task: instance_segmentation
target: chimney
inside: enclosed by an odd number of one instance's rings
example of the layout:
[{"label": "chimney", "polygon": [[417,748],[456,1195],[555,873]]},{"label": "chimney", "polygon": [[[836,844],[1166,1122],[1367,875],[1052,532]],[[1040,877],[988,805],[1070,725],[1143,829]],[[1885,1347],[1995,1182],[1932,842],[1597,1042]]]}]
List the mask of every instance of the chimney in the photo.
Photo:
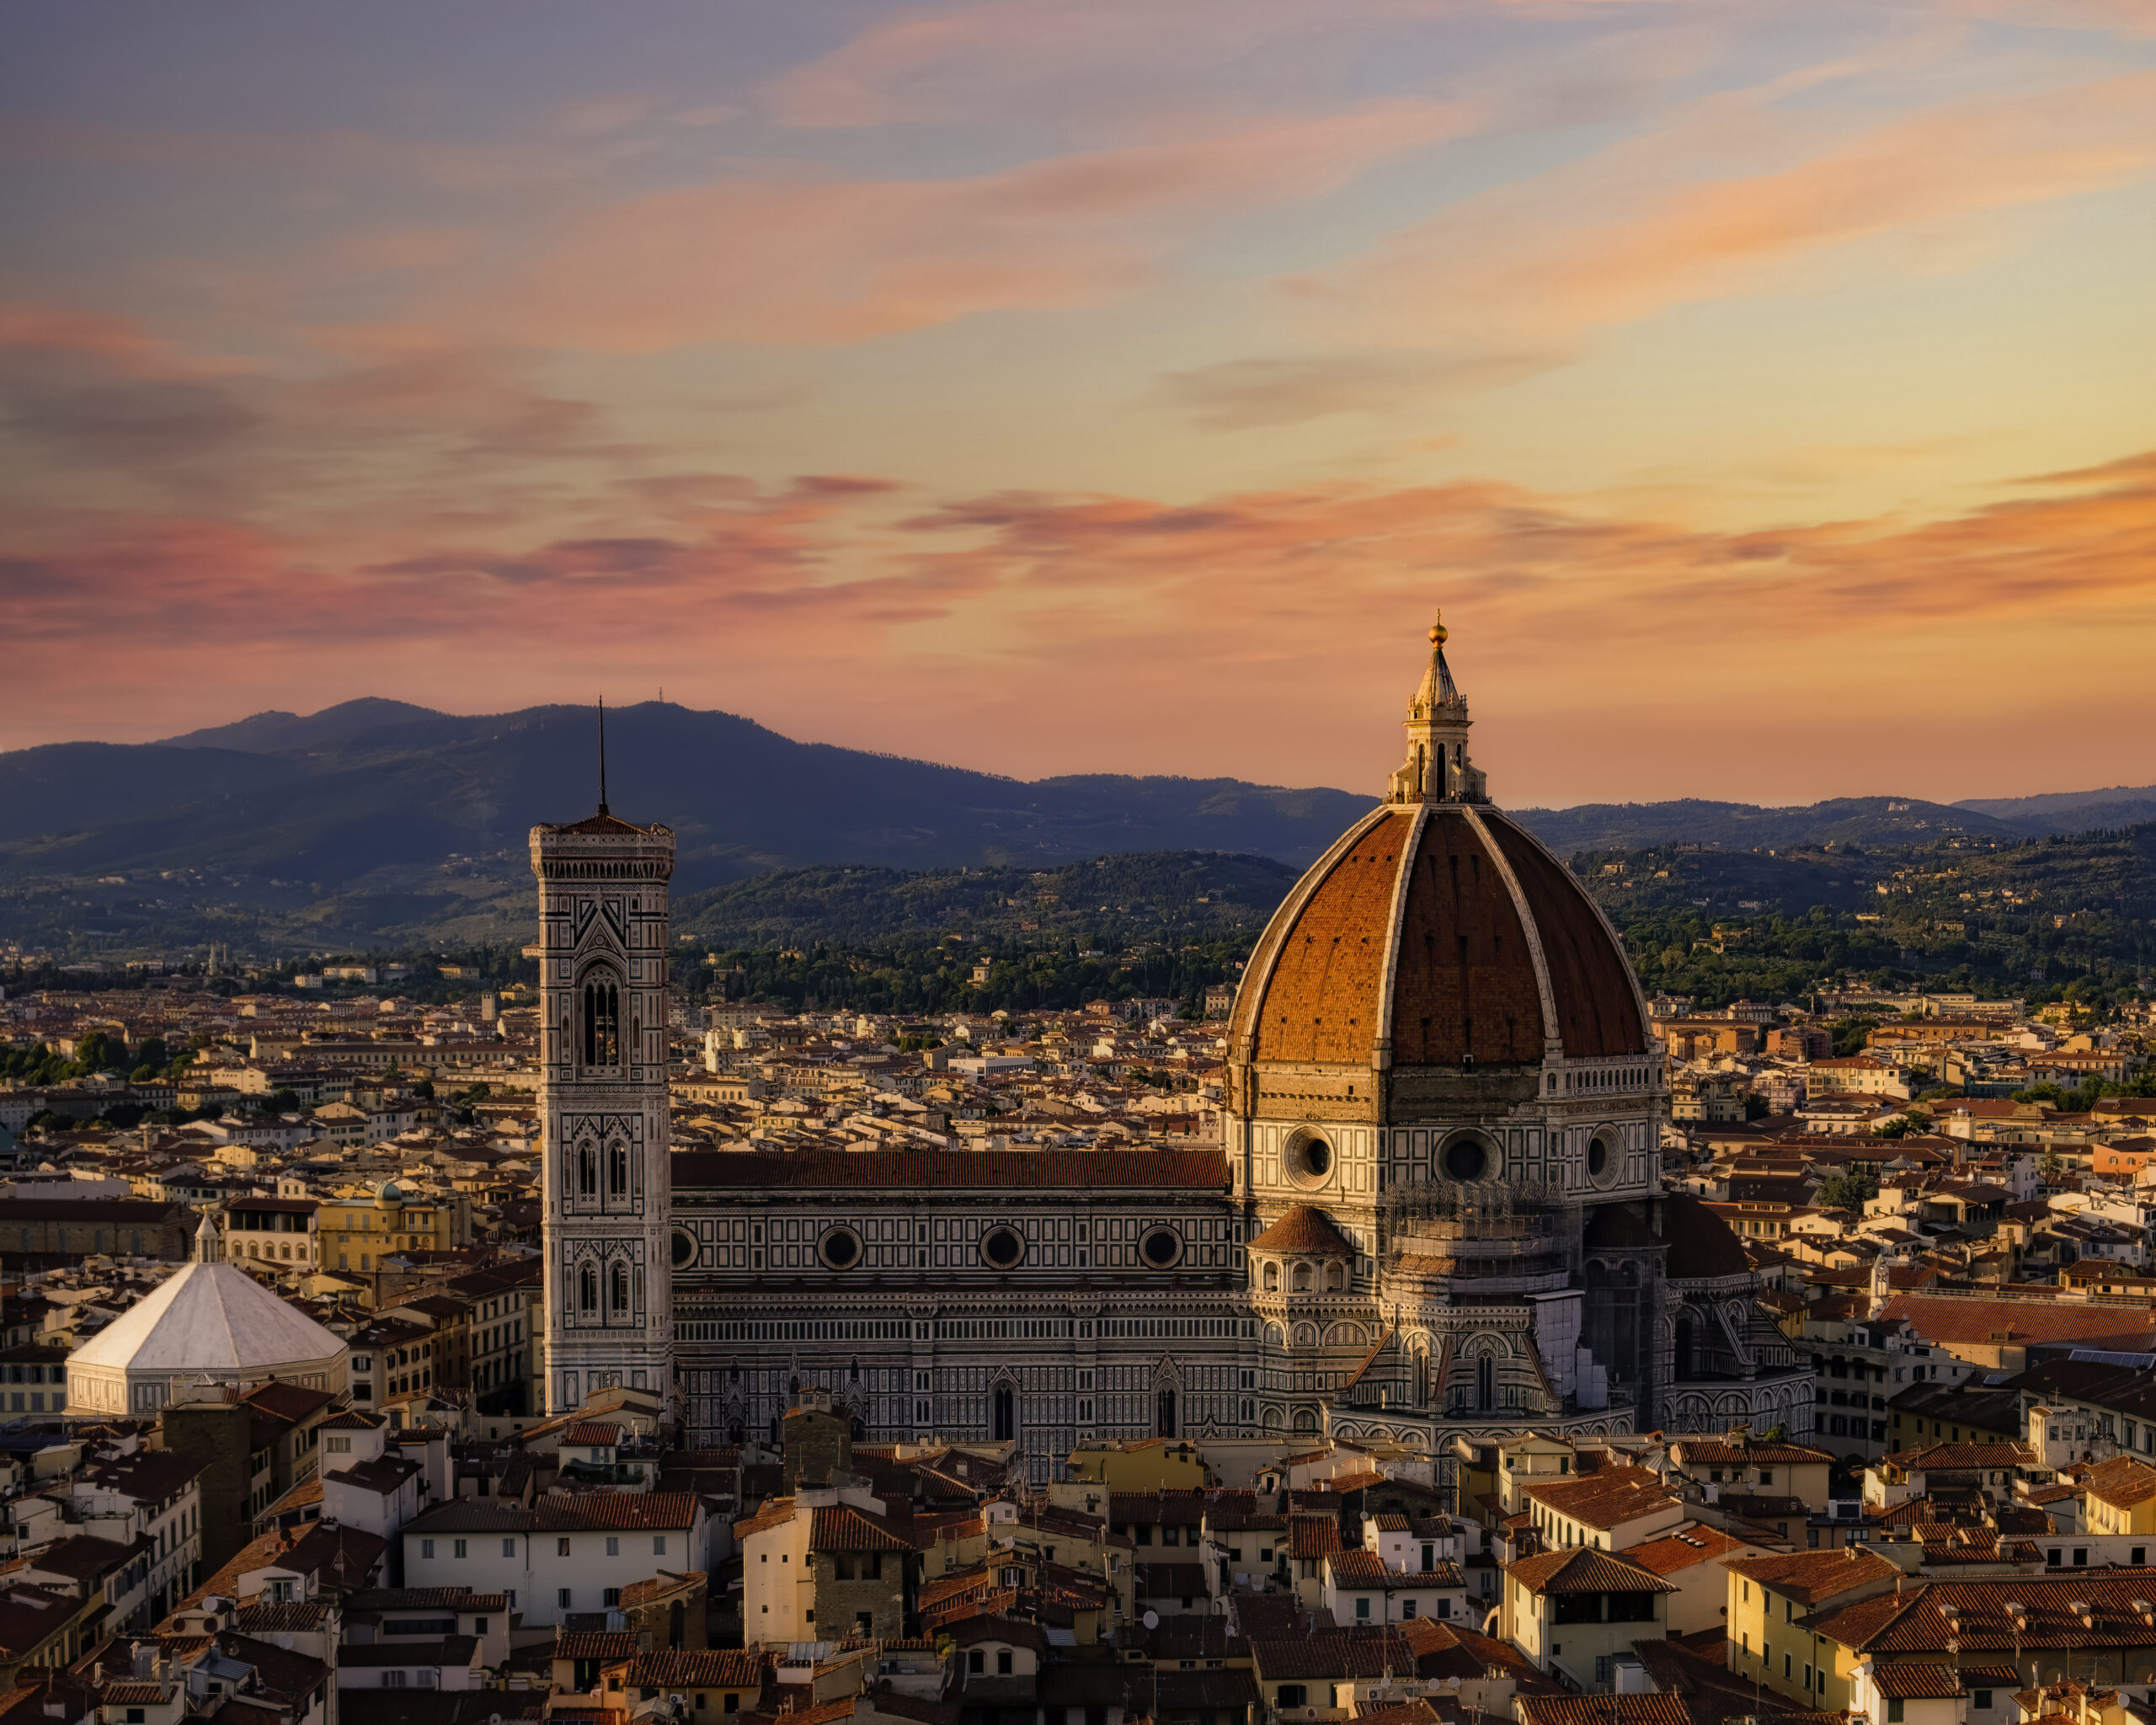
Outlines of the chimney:
[{"label": "chimney", "polygon": [[136,1680],[147,1681],[153,1678],[157,1646],[154,1643],[138,1641],[133,1643],[131,1649],[132,1674]]}]

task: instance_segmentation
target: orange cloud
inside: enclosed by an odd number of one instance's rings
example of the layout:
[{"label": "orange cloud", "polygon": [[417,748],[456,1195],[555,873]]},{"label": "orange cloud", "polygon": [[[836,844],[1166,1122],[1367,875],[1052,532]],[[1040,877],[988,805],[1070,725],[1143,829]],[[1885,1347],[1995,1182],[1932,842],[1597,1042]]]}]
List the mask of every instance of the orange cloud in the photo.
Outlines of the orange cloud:
[{"label": "orange cloud", "polygon": [[1982,238],[2003,212],[2137,181],[2156,169],[2156,72],[2142,72],[2014,99],[1972,103],[1897,120],[1774,171],[1697,179],[1719,131],[1722,152],[1788,153],[1817,122],[1801,126],[1721,98],[1662,136],[1637,139],[1524,184],[1506,185],[1454,206],[1354,264],[1286,284],[1321,323],[1367,339],[1437,341],[1472,334],[1508,345],[1559,344],[1596,327],[1646,317],[1674,304],[1787,287],[1799,272],[1859,244],[1892,241],[1905,246],[1904,264],[1927,268],[1939,241]]},{"label": "orange cloud", "polygon": [[188,354],[138,321],[84,305],[30,301],[0,302],[0,350],[72,356],[133,375],[174,377],[211,371],[211,363]]},{"label": "orange cloud", "polygon": [[[1502,796],[1513,801],[1700,793],[1785,800],[1869,788],[1968,795],[2057,779],[2057,726],[1993,724],[2023,662],[2074,662],[2053,718],[2074,725],[2076,779],[2156,778],[2145,676],[2156,625],[2156,452],[2076,473],[1942,521],[1816,522],[1774,532],[1718,533],[1578,510],[1561,499],[1485,481],[1388,490],[1317,485],[1170,505],[1144,498],[1011,494],[927,501],[870,475],[817,476],[776,486],[693,474],[618,486],[616,532],[539,540],[499,526],[382,560],[227,523],[174,518],[91,537],[67,521],[0,522],[17,554],[0,564],[0,601],[33,651],[18,668],[8,741],[115,731],[115,699],[131,700],[133,734],[160,734],[221,715],[221,686],[161,675],[194,642],[246,666],[250,702],[306,706],[370,692],[488,709],[544,700],[563,680],[662,681],[676,698],[745,712],[782,729],[1024,774],[1124,769],[1237,774],[1272,782],[1371,783],[1385,767],[1427,606],[1444,601]],[[434,682],[440,652],[456,657],[453,692]],[[1964,745],[1972,723],[1985,726],[1980,774]],[[91,652],[101,674],[88,686],[71,669]]]}]

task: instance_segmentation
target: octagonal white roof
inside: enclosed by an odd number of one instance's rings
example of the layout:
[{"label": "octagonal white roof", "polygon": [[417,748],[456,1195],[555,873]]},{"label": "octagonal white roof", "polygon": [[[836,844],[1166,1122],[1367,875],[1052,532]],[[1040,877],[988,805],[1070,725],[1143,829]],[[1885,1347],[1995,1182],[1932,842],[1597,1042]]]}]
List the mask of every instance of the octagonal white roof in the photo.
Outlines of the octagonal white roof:
[{"label": "octagonal white roof", "polygon": [[184,1267],[157,1290],[70,1355],[70,1365],[154,1373],[259,1371],[333,1357],[345,1346],[342,1339],[229,1264],[196,1263]]}]

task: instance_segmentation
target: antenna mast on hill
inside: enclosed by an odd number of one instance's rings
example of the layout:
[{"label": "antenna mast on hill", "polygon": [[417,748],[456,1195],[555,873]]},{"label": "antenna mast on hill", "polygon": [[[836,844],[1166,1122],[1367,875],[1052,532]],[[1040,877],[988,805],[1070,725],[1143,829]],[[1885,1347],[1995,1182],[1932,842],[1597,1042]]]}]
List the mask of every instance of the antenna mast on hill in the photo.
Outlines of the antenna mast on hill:
[{"label": "antenna mast on hill", "polygon": [[598,811],[603,816],[609,813],[606,789],[605,738],[604,734],[604,707],[603,695],[600,697],[598,707],[599,787],[600,792]]}]

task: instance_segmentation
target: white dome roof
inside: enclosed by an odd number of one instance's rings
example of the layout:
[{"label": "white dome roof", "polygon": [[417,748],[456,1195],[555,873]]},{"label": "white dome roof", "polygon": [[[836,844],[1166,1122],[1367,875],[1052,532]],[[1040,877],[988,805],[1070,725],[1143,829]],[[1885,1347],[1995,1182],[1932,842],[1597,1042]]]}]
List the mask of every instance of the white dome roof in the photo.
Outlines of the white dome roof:
[{"label": "white dome roof", "polygon": [[158,1289],[71,1355],[70,1365],[154,1373],[195,1371],[250,1373],[334,1357],[344,1348],[342,1339],[228,1264],[197,1263],[184,1266]]}]

